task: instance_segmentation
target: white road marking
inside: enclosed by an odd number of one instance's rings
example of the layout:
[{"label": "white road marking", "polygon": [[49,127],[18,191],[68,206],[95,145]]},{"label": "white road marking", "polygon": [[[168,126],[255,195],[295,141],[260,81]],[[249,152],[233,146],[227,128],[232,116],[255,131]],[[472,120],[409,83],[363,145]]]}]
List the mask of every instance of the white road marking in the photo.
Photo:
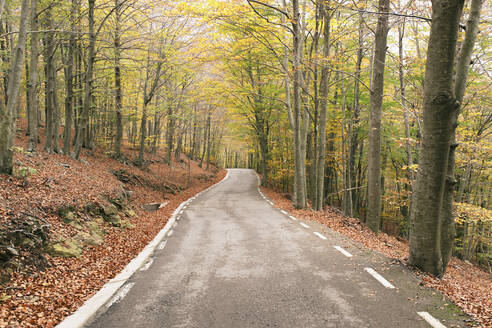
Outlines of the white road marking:
[{"label": "white road marking", "polygon": [[172,235],[174,231],[173,230],[172,228],[171,231],[170,229],[167,235],[170,236]]},{"label": "white road marking", "polygon": [[109,308],[114,304],[120,302],[126,295],[130,290],[133,287],[134,283],[129,283],[124,286],[121,289],[113,298],[109,303],[108,302],[107,308]]},{"label": "white road marking", "polygon": [[385,287],[390,289],[394,289],[395,287],[388,281],[374,270],[374,269],[368,267],[364,269],[367,272],[377,280]]},{"label": "white road marking", "polygon": [[148,262],[139,270],[141,271],[145,271],[149,269],[152,264],[154,260],[153,258],[150,258]]},{"label": "white road marking", "polygon": [[181,217],[179,216],[175,219],[178,221],[179,221]]},{"label": "white road marking", "polygon": [[267,201],[270,205],[274,205],[273,204],[272,202],[267,200]]},{"label": "white road marking", "polygon": [[177,225],[178,227],[178,222],[176,221],[173,226],[175,228]]},{"label": "white road marking", "polygon": [[290,219],[297,221],[297,218],[293,217],[294,216],[289,216]]},{"label": "white road marking", "polygon": [[182,210],[178,213],[181,214],[183,213],[183,210]]},{"label": "white road marking", "polygon": [[347,257],[352,257],[353,255],[341,247],[339,246],[333,246],[333,247]]},{"label": "white road marking", "polygon": [[314,232],[315,235],[324,240],[328,239],[326,238],[328,237],[326,237],[320,233],[318,232]]},{"label": "white road marking", "polygon": [[288,215],[288,214],[285,210],[281,210],[281,211],[283,214]]},{"label": "white road marking", "polygon": [[166,247],[167,241],[166,239],[165,241],[163,241],[158,245],[158,249],[160,250],[164,249],[165,245]]},{"label": "white road marking", "polygon": [[308,225],[301,222],[300,221],[300,225],[304,227],[305,228],[309,228],[309,226]]},{"label": "white road marking", "polygon": [[431,315],[427,312],[417,312],[417,314],[421,317],[434,328],[446,328],[440,321],[436,319]]}]

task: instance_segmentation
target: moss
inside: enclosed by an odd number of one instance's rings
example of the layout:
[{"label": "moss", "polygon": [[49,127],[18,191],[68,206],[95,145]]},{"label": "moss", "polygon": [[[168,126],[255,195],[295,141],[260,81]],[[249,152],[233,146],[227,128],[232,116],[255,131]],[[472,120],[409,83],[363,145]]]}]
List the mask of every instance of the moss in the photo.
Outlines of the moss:
[{"label": "moss", "polygon": [[122,229],[133,229],[135,227],[132,223],[127,220],[122,220],[121,225],[120,225]]},{"label": "moss", "polygon": [[92,246],[100,245],[104,242],[103,237],[99,235],[94,233],[91,233],[80,231],[75,238],[77,241],[83,244],[94,245]]},{"label": "moss", "polygon": [[82,254],[83,249],[81,243],[73,239],[68,239],[61,242],[58,242],[48,245],[47,249],[47,253],[53,256],[66,257],[75,257],[79,258]]}]

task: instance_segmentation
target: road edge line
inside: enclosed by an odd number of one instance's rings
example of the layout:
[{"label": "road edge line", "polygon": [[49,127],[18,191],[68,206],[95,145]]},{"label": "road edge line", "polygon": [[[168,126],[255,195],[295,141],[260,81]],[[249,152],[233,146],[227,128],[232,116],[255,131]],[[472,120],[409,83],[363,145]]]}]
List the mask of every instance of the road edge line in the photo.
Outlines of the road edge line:
[{"label": "road edge line", "polygon": [[[97,314],[112,298],[115,294],[128,280],[148,259],[164,238],[174,223],[179,212],[195,195],[193,195],[177,207],[164,227],[159,232],[150,243],[146,245],[142,251],[126,265],[124,269],[112,279],[103,285],[98,291],[73,313],[57,325],[56,328],[81,328],[97,315]],[[199,193],[200,194],[207,191],[216,185],[224,181],[229,176],[230,170],[227,168],[227,173],[224,178]]]}]

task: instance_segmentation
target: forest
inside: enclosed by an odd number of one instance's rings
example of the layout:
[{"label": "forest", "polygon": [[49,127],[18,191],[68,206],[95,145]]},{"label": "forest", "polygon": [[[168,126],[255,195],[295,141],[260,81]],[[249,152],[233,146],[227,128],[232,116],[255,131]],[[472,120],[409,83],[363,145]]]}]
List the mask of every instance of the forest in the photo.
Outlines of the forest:
[{"label": "forest", "polygon": [[[192,163],[207,172],[221,168],[253,168],[261,175],[261,186],[282,194],[297,209],[323,213],[330,207],[345,216],[359,220],[375,234],[382,232],[409,242],[408,264],[438,278],[443,277],[453,255],[490,273],[492,268],[492,3],[482,0],[358,0],[177,0],[0,0],[0,179],[7,183],[11,177],[27,179],[39,173],[25,157],[60,158],[87,164],[91,155],[101,152],[105,158],[147,172],[157,163],[187,165],[189,186]],[[7,203],[5,194],[0,203]]]}]

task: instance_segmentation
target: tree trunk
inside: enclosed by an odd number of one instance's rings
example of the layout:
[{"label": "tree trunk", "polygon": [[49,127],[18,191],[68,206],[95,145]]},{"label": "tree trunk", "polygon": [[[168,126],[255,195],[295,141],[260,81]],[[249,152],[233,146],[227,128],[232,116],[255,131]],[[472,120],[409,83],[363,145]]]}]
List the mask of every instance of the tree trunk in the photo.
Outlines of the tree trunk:
[{"label": "tree trunk", "polygon": [[300,25],[299,0],[292,0],[293,12],[292,22],[293,30],[293,95],[293,102],[294,142],[295,172],[296,171],[297,180],[295,184],[295,208],[306,208],[305,180],[305,174],[303,170],[305,160],[302,156],[302,145],[301,127],[302,123],[301,102],[301,81],[302,77],[301,66],[302,39]]},{"label": "tree trunk", "polygon": [[115,0],[115,7],[117,8],[115,12],[116,23],[114,41],[115,69],[114,67],[115,82],[115,109],[116,113],[115,118],[116,131],[114,147],[115,156],[118,158],[121,157],[121,146],[123,134],[122,109],[122,98],[121,75],[120,63],[121,59],[120,38],[120,32],[121,8],[119,4],[120,0]]},{"label": "tree trunk", "polygon": [[[39,52],[38,48],[39,38],[39,33],[31,33],[31,43],[30,66],[28,88],[28,116],[29,138],[27,150],[35,153],[39,137],[38,134],[38,103],[37,94],[38,72],[38,60]],[[31,30],[36,31],[38,28],[37,6],[38,0],[31,0]]]},{"label": "tree trunk", "polygon": [[409,263],[428,273],[438,276],[443,275],[443,265],[441,253],[441,212],[446,174],[452,130],[453,117],[460,106],[454,97],[453,82],[453,71],[459,23],[464,1],[460,0],[434,0],[432,7],[432,21],[427,56],[426,70],[424,84],[423,119],[423,129],[422,144],[420,152],[419,167],[413,200],[410,233],[410,254]]},{"label": "tree trunk", "polygon": [[[443,271],[445,271],[452,254],[455,235],[455,228],[453,210],[454,187],[456,183],[455,174],[455,153],[457,145],[456,136],[456,129],[458,122],[459,109],[453,113],[452,122],[449,153],[447,169],[447,174],[443,198],[443,202],[441,212],[441,252],[443,264]],[[466,84],[473,50],[478,32],[478,28],[483,0],[472,0],[470,12],[466,28],[465,38],[462,47],[456,68],[455,87],[455,95],[457,102],[461,105],[463,102]]]},{"label": "tree trunk", "polygon": [[317,171],[316,178],[316,188],[317,186],[314,209],[318,211],[323,210],[325,197],[324,186],[326,150],[326,131],[327,113],[329,84],[329,68],[327,63],[330,52],[330,27],[331,17],[329,9],[329,1],[325,5],[321,4],[321,12],[323,16],[323,37],[324,41],[323,50],[323,59],[325,62],[322,67],[321,76],[321,92],[320,113],[318,135],[318,139],[317,143],[318,147],[317,153],[318,155],[316,167]]},{"label": "tree trunk", "polygon": [[80,157],[81,148],[89,126],[89,116],[92,100],[93,69],[95,56],[95,47],[96,37],[94,29],[94,16],[95,0],[88,0],[88,10],[89,32],[89,41],[88,54],[87,67],[85,75],[85,86],[83,106],[79,124],[76,143],[74,151],[74,158],[78,160]]},{"label": "tree trunk", "polygon": [[[370,101],[371,108],[369,133],[368,168],[368,214],[366,222],[367,226],[373,231],[377,233],[379,229],[381,217],[381,160],[380,156],[381,152],[381,121],[382,105],[384,86],[384,73],[387,43],[388,27],[388,15],[380,14],[378,18],[375,40],[375,51],[373,65],[374,69],[372,79],[372,87]],[[379,6],[378,10],[381,14],[389,12],[389,0],[379,0]]]},{"label": "tree trunk", "polygon": [[29,13],[29,0],[22,0],[17,44],[14,50],[14,54],[13,59],[10,64],[10,71],[7,90],[7,104],[4,112],[0,108],[0,173],[11,174],[13,169],[13,152],[12,148],[16,132],[16,114],[20,84],[20,80],[22,69],[24,51],[26,39]]},{"label": "tree trunk", "polygon": [[74,97],[73,87],[74,85],[73,69],[74,63],[74,56],[76,44],[75,43],[75,18],[77,6],[77,0],[72,0],[70,16],[71,24],[71,31],[69,39],[68,50],[65,66],[65,85],[66,89],[65,106],[65,119],[64,138],[64,142],[63,151],[65,155],[69,155],[70,151],[71,134],[73,117]]}]

